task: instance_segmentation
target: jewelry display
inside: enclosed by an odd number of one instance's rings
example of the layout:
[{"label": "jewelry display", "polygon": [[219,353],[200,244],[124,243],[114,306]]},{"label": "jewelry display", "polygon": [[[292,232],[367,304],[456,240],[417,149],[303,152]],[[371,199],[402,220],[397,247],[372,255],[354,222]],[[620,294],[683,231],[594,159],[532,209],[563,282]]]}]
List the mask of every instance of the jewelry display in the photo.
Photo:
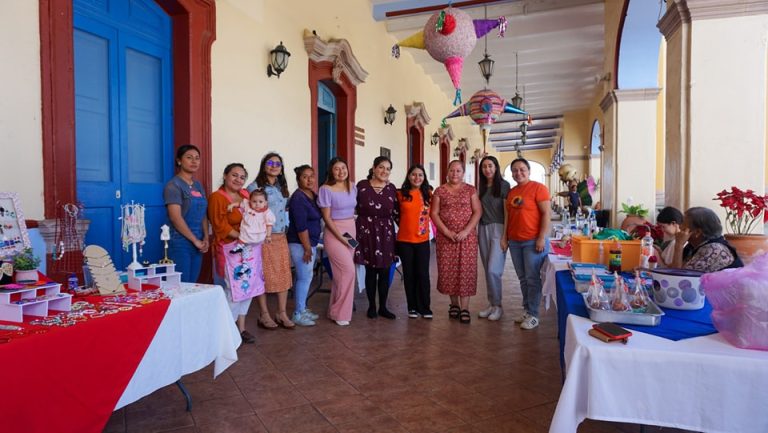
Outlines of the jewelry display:
[{"label": "jewelry display", "polygon": [[160,264],[173,264],[174,262],[168,258],[168,242],[170,239],[170,226],[163,224],[161,227],[161,234],[160,238],[164,243],[164,258],[159,261]]},{"label": "jewelry display", "polygon": [[17,194],[12,192],[0,192],[0,260],[10,258],[31,246],[29,239],[25,222],[19,199]]},{"label": "jewelry display", "polygon": [[82,213],[82,208],[75,204],[71,203],[67,203],[57,207],[56,224],[56,234],[52,254],[53,261],[52,266],[53,272],[67,274],[75,273],[83,267],[82,245],[81,238],[77,231],[78,220]]},{"label": "jewelry display", "polygon": [[101,295],[108,295],[125,293],[125,289],[107,251],[103,248],[97,245],[89,245],[83,251],[83,253],[88,271],[93,281],[94,286],[96,287]]},{"label": "jewelry display", "polygon": [[125,251],[128,251],[130,246],[132,253],[132,262],[128,265],[127,269],[136,269],[142,267],[138,261],[137,252],[137,245],[140,252],[143,246],[146,235],[146,230],[144,217],[145,207],[141,204],[133,203],[121,206],[121,213],[122,227],[121,232],[122,236],[122,245]]},{"label": "jewelry display", "polygon": [[22,322],[24,316],[46,317],[50,312],[70,312],[72,304],[72,295],[60,292],[61,285],[53,282],[40,285],[28,286],[16,285],[10,286],[6,285],[4,290],[0,291],[0,320],[16,322]]}]

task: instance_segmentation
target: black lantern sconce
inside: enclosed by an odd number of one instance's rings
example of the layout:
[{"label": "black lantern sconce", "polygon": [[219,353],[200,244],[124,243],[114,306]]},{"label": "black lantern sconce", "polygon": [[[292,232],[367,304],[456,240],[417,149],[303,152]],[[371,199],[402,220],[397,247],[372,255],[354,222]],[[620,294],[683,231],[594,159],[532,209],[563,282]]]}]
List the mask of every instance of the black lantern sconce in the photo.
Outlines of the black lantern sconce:
[{"label": "black lantern sconce", "polygon": [[268,77],[275,75],[279,78],[281,73],[285,71],[287,67],[290,55],[290,52],[286,48],[281,41],[279,45],[274,49],[270,51],[270,64],[267,69]]},{"label": "black lantern sconce", "polygon": [[433,146],[437,146],[439,142],[440,138],[438,133],[436,131],[431,137],[431,145]]},{"label": "black lantern sconce", "polygon": [[385,125],[387,124],[391,125],[394,123],[395,119],[395,115],[397,111],[394,107],[390,104],[386,111],[385,110],[384,121]]}]

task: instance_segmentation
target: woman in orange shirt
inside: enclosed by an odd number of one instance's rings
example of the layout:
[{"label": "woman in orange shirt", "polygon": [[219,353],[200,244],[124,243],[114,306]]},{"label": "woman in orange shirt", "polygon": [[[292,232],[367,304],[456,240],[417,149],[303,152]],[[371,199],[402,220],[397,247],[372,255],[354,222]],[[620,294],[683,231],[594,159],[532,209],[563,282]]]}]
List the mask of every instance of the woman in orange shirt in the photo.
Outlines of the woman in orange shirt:
[{"label": "woman in orange shirt", "polygon": [[518,183],[508,193],[505,209],[506,213],[504,230],[501,242],[502,249],[508,248],[520,283],[523,300],[524,315],[518,320],[522,329],[532,329],[538,326],[539,306],[542,295],[542,284],[540,274],[541,267],[548,251],[548,230],[550,206],[550,195],[546,186],[538,182],[530,180],[530,163],[521,157],[511,163],[512,178]]},{"label": "woman in orange shirt", "polygon": [[402,262],[405,293],[407,301],[408,317],[417,319],[420,315],[426,319],[433,319],[433,314],[430,305],[430,284],[429,273],[430,251],[429,234],[430,226],[429,209],[432,192],[432,188],[426,179],[424,167],[419,164],[415,164],[409,170],[401,188],[397,193],[397,202],[399,206],[399,215],[396,251]]}]

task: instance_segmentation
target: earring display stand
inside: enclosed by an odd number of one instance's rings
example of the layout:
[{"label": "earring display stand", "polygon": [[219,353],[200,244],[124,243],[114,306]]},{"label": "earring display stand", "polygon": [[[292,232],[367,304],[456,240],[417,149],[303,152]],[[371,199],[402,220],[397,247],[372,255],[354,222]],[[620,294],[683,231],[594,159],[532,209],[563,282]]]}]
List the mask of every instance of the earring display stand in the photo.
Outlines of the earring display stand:
[{"label": "earring display stand", "polygon": [[88,245],[83,252],[89,272],[93,280],[93,284],[98,290],[101,295],[108,295],[121,294],[125,293],[124,287],[108,253],[105,249],[97,245]]},{"label": "earring display stand", "polygon": [[43,317],[48,316],[50,311],[63,312],[71,310],[71,305],[72,295],[63,293],[60,293],[61,284],[55,283],[49,283],[40,286],[28,287],[22,286],[17,290],[3,290],[0,294],[0,320],[6,321],[21,322],[23,321],[24,316],[32,316]]},{"label": "earring display stand", "polygon": [[157,264],[146,267],[141,267],[134,269],[128,268],[128,289],[140,291],[149,289],[144,285],[150,285],[158,287],[162,289],[179,289],[181,285],[181,272],[175,272],[175,264]]}]

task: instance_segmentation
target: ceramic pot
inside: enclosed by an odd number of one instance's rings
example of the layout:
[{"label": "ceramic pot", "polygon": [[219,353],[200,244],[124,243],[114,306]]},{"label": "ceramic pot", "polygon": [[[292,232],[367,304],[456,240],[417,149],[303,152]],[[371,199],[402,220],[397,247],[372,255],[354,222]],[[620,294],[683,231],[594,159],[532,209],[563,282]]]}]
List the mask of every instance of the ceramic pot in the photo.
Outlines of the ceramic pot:
[{"label": "ceramic pot", "polygon": [[739,256],[745,265],[751,263],[756,257],[766,253],[768,253],[768,235],[758,234],[749,234],[741,235],[727,234],[723,235],[730,245],[735,248]]},{"label": "ceramic pot", "polygon": [[16,269],[14,274],[15,278],[15,282],[19,283],[26,282],[38,282],[38,273],[37,269],[33,270],[20,270]]},{"label": "ceramic pot", "polygon": [[630,233],[634,230],[636,226],[649,224],[646,218],[636,215],[628,215],[621,224],[620,229]]}]

